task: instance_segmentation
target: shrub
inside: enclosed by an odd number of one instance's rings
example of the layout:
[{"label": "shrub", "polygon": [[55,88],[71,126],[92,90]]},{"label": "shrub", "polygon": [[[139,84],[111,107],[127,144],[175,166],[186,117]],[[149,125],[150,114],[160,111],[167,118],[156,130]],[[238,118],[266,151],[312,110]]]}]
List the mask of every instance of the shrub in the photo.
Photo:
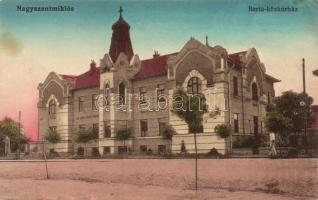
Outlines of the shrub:
[{"label": "shrub", "polygon": [[129,139],[129,137],[130,139],[132,135],[132,131],[131,128],[124,128],[117,130],[116,135],[116,139],[119,140],[124,141]]},{"label": "shrub", "polygon": [[213,157],[214,158],[218,158],[220,154],[218,152],[216,148],[215,150],[214,146],[208,153],[208,155]]},{"label": "shrub", "polygon": [[216,126],[215,129],[214,129],[218,136],[222,138],[226,138],[230,136],[231,132],[231,130],[230,126],[224,124],[220,124]]},{"label": "shrub", "polygon": [[170,125],[166,125],[161,131],[160,133],[164,139],[171,140],[173,136],[174,134],[175,136],[176,132],[172,126]]}]

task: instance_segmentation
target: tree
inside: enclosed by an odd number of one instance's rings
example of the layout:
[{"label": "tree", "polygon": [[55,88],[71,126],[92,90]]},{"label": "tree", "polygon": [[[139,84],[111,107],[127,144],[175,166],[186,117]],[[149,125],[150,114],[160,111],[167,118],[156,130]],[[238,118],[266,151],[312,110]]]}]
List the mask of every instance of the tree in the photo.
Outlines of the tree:
[{"label": "tree", "polygon": [[194,95],[188,94],[182,90],[177,90],[174,94],[174,99],[172,111],[175,114],[179,117],[183,119],[187,123],[189,130],[190,133],[194,133],[201,132],[202,130],[202,126],[203,116],[207,111],[207,106],[205,102],[205,98],[202,94]]},{"label": "tree", "polygon": [[174,101],[172,107],[172,112],[182,119],[187,123],[189,130],[190,133],[194,133],[195,155],[195,165],[196,181],[195,188],[197,191],[197,161],[198,159],[197,150],[196,133],[201,132],[203,131],[202,127],[203,116],[207,111],[207,106],[205,102],[205,98],[203,94],[194,95],[188,94],[185,91],[181,90],[177,90],[174,94],[173,99]]},{"label": "tree", "polygon": [[230,126],[229,126],[225,124],[217,124],[219,125],[215,126],[215,129],[214,129],[218,136],[224,139],[229,137],[231,133],[231,129]]},{"label": "tree", "polygon": [[11,146],[12,151],[19,151],[24,149],[24,145],[28,143],[29,141],[29,140],[25,135],[21,134],[20,127],[22,127],[19,123],[8,117],[6,117],[1,121],[0,122],[0,140],[3,141],[4,137],[7,136],[10,138]]},{"label": "tree", "polygon": [[52,144],[53,144],[53,152],[55,152],[55,144],[59,143],[61,141],[61,137],[59,133],[60,132],[55,131],[57,130],[49,129],[46,136],[45,137],[46,140]]},{"label": "tree", "polygon": [[[272,104],[267,107],[267,111],[265,122],[265,126],[268,131],[272,132],[277,133],[280,138],[284,140],[291,134],[297,135],[303,131],[304,127],[304,118],[307,108],[307,126],[310,126],[315,120],[314,113],[310,109],[313,102],[313,98],[309,96],[302,93],[298,93],[291,91],[285,91],[282,95],[275,98]],[[306,102],[305,105],[301,105],[301,101]]]},{"label": "tree", "polygon": [[88,128],[90,129],[83,129],[79,130],[78,137],[77,135],[76,141],[79,143],[83,143],[84,145],[84,151],[85,151],[84,155],[86,156],[86,147],[88,142],[94,139],[97,139],[98,137],[98,131],[92,128]]},{"label": "tree", "polygon": [[130,128],[122,128],[116,131],[116,135],[115,138],[120,141],[123,141],[124,147],[125,145],[125,141],[131,138],[132,136],[132,129]]},{"label": "tree", "polygon": [[160,132],[161,135],[164,139],[171,140],[174,134],[175,136],[176,132],[172,126],[171,125],[167,125],[165,126],[164,126],[162,130]]}]

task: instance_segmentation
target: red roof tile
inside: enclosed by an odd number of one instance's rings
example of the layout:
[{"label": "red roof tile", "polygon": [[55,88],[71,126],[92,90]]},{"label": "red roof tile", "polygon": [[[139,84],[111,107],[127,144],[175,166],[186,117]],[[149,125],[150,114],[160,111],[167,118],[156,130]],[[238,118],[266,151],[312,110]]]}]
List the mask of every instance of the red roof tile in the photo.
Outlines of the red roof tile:
[{"label": "red roof tile", "polygon": [[65,75],[61,74],[61,75],[63,78],[63,79],[67,80],[71,80],[72,81],[76,80],[77,76],[73,75]]},{"label": "red roof tile", "polygon": [[239,64],[241,62],[240,59],[240,54],[241,54],[245,55],[247,52],[248,51],[244,51],[240,52],[231,54],[228,55],[228,62],[230,62],[232,64]]},{"label": "red roof tile", "polygon": [[309,129],[312,130],[318,130],[318,105],[315,105],[311,107],[313,111],[314,112],[316,117],[316,121],[311,125]]},{"label": "red roof tile", "polygon": [[158,76],[166,75],[167,73],[167,61],[169,56],[177,55],[177,53],[174,53],[170,54],[164,55],[149,59],[141,61],[141,70],[133,77],[136,79],[153,77]]},{"label": "red roof tile", "polygon": [[75,88],[73,89],[80,89],[94,87],[99,87],[100,81],[100,68],[98,68],[94,66],[95,67],[91,67],[90,70],[82,74],[77,76],[71,75],[60,75],[66,80],[76,81],[75,82]]},{"label": "red roof tile", "polygon": [[98,87],[100,83],[100,69],[95,67],[96,68],[92,68],[88,71],[78,76],[77,76],[76,80],[75,89],[79,89],[93,87]]}]

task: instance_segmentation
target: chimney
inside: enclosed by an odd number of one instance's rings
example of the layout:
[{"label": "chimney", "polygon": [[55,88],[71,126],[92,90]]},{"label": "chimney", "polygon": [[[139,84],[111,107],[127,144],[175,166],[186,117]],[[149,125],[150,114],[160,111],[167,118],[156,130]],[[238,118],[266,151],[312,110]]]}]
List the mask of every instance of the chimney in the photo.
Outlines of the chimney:
[{"label": "chimney", "polygon": [[153,58],[159,57],[161,55],[158,53],[159,52],[155,50],[153,56]]},{"label": "chimney", "polygon": [[91,60],[90,69],[91,70],[96,69],[96,64],[94,60]]}]

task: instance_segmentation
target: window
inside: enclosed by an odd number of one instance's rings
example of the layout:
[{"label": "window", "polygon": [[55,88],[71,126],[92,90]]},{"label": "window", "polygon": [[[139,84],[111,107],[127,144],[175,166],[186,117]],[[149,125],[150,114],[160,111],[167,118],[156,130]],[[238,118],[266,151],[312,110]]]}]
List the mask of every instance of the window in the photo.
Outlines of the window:
[{"label": "window", "polygon": [[147,120],[141,120],[140,123],[141,136],[143,137],[147,136],[148,126]]},{"label": "window", "polygon": [[157,90],[157,102],[165,102],[164,90],[164,86],[162,85],[157,85],[156,92]]},{"label": "window", "polygon": [[221,59],[218,55],[218,58],[217,56],[215,60],[216,68],[219,69],[221,68]]},{"label": "window", "polygon": [[82,147],[78,147],[77,151],[77,155],[82,156],[84,155],[84,148]]},{"label": "window", "polygon": [[233,94],[234,96],[238,96],[238,78],[234,76],[233,79]]},{"label": "window", "polygon": [[99,128],[98,123],[94,123],[92,127],[93,131],[93,132],[98,134],[99,130]]},{"label": "window", "polygon": [[141,145],[140,148],[140,152],[145,153],[147,152],[147,146],[145,145]]},{"label": "window", "polygon": [[56,114],[56,104],[54,100],[51,100],[49,103],[49,114],[51,115],[52,114]]},{"label": "window", "polygon": [[98,109],[98,103],[97,105],[98,95],[97,94],[93,94],[92,97],[92,110],[97,111]]},{"label": "window", "polygon": [[197,77],[192,77],[188,82],[187,89],[189,94],[200,94],[201,92],[201,80]]},{"label": "window", "polygon": [[222,57],[220,61],[221,67],[221,69],[224,69],[225,67],[224,57],[223,59]]},{"label": "window", "polygon": [[234,115],[234,132],[237,133],[239,132],[239,126],[238,119],[238,115],[236,112]]},{"label": "window", "polygon": [[111,125],[110,127],[109,122],[108,124],[106,120],[104,123],[104,137],[106,138],[110,138],[111,136]]},{"label": "window", "polygon": [[127,146],[118,146],[118,154],[123,154],[128,152]]},{"label": "window", "polygon": [[104,93],[104,100],[105,106],[108,106],[109,104],[109,86],[108,82],[105,86]]},{"label": "window", "polygon": [[126,91],[124,90],[126,90],[125,86],[123,82],[122,81],[119,85],[118,89],[119,99],[119,104],[121,105],[125,105],[125,95]]},{"label": "window", "polygon": [[173,78],[174,74],[174,71],[173,66],[170,66],[169,69],[169,78]]},{"label": "window", "polygon": [[158,145],[158,154],[162,154],[166,153],[166,145]]},{"label": "window", "polygon": [[140,102],[138,103],[143,104],[148,103],[146,101],[146,97],[147,93],[145,88],[143,87],[139,89],[140,94],[139,98]]},{"label": "window", "polygon": [[57,126],[56,128],[56,126],[52,126],[48,128],[52,131],[56,131]]},{"label": "window", "polygon": [[162,120],[164,119],[160,119],[158,120],[159,128],[159,136],[163,135],[162,134],[162,130],[163,131],[166,125],[166,123]]},{"label": "window", "polygon": [[252,85],[252,100],[257,101],[258,101],[258,88],[256,83],[254,82]]},{"label": "window", "polygon": [[270,104],[271,103],[270,92],[268,92],[267,95],[267,103]]},{"label": "window", "polygon": [[78,104],[79,106],[79,112],[82,112],[84,109],[84,98],[85,97],[81,96],[80,95]]},{"label": "window", "polygon": [[258,117],[256,116],[253,117],[254,131],[254,135],[257,135],[258,133]]},{"label": "window", "polygon": [[104,154],[110,154],[111,153],[111,149],[110,146],[105,146],[103,149]]}]

